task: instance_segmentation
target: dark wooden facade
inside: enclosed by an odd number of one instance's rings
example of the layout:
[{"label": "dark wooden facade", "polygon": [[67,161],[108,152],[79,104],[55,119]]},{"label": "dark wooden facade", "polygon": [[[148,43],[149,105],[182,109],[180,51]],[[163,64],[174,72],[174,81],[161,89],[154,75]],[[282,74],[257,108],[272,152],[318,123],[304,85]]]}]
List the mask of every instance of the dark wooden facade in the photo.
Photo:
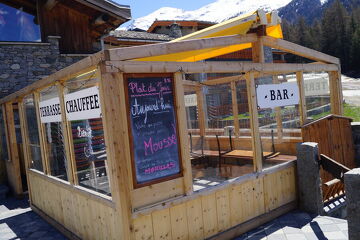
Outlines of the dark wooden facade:
[{"label": "dark wooden facade", "polygon": [[20,0],[11,1],[5,0],[0,1],[12,7],[18,8],[22,7],[23,10],[37,17],[36,20],[40,26],[42,42],[46,40],[48,36],[60,36],[61,38],[59,42],[60,52],[68,54],[82,54],[93,53],[99,50],[99,44],[100,37],[115,29],[123,23],[127,21],[131,18],[129,6],[122,6],[106,0],[91,0],[87,1],[79,0],[32,0],[28,1]]}]

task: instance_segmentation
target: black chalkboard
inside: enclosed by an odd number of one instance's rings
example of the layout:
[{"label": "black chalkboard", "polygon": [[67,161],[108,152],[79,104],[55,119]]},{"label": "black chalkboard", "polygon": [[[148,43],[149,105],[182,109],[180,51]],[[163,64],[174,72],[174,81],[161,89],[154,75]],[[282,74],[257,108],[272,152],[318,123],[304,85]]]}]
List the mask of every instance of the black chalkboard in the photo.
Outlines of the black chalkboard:
[{"label": "black chalkboard", "polygon": [[130,135],[132,142],[132,153],[135,178],[135,184],[143,184],[167,177],[179,174],[181,172],[177,131],[176,113],[174,109],[174,103],[173,80],[172,76],[156,76],[152,75],[144,76],[129,75],[126,79],[128,97],[128,111],[130,122]]}]

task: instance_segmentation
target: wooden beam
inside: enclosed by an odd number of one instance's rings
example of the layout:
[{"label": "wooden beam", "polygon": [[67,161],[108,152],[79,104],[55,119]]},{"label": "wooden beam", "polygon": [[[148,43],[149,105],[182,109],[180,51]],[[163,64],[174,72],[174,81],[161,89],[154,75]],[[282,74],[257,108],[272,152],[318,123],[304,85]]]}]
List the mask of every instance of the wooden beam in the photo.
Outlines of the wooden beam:
[{"label": "wooden beam", "polygon": [[231,87],[232,105],[233,119],[234,123],[235,137],[238,138],[239,136],[240,129],[239,124],[238,107],[237,99],[236,82],[232,81],[234,82],[231,82]]},{"label": "wooden beam", "polygon": [[337,71],[332,71],[328,73],[329,75],[330,98],[331,108],[331,113],[339,115],[343,115],[343,97],[342,92],[341,77],[341,73]]},{"label": "wooden beam", "polygon": [[201,88],[196,91],[197,101],[198,117],[198,121],[200,133],[200,136],[205,136],[206,122],[205,118],[204,105],[204,100],[203,95],[202,88]]},{"label": "wooden beam", "polygon": [[15,99],[29,94],[33,92],[38,89],[43,88],[52,84],[57,81],[62,80],[66,80],[81,74],[95,69],[97,64],[104,59],[104,52],[102,51],[87,57],[79,61],[75,64],[69,66],[51,75],[33,83],[22,89],[5,97],[0,100],[0,104],[10,101],[15,100]]},{"label": "wooden beam", "polygon": [[238,44],[255,42],[257,38],[256,34],[248,34],[246,35],[236,35],[221,37],[208,38],[192,40],[187,40],[176,42],[171,42],[155,44],[143,46],[139,46],[124,48],[113,49],[105,50],[106,60],[127,60],[148,57],[163,55],[188,51],[227,46]]},{"label": "wooden beam", "polygon": [[174,76],[176,100],[175,101],[178,124],[179,142],[180,140],[182,163],[183,172],[184,186],[186,195],[192,195],[193,191],[192,170],[190,156],[188,134],[187,135],[186,115],[184,99],[184,93],[182,81],[183,81],[183,73],[175,73]]},{"label": "wooden beam", "polygon": [[125,100],[125,86],[123,75],[122,73],[105,73],[101,72],[100,89],[100,99],[103,117],[104,133],[108,165],[110,166],[111,171],[108,172],[110,179],[112,197],[116,207],[116,217],[119,224],[120,222],[118,239],[133,239],[131,231],[131,216],[132,212],[131,195],[132,183],[129,170],[129,164],[131,164],[130,147],[129,143],[127,114]]},{"label": "wooden beam", "polygon": [[262,63],[240,62],[153,62],[131,61],[106,61],[104,71],[109,72],[139,73],[160,73],[158,72],[167,73],[177,72],[194,73],[223,73],[246,72],[253,71],[255,73],[267,74],[290,73],[300,71],[305,71],[309,72],[316,71],[338,71],[338,66],[334,64],[305,64],[271,63]]},{"label": "wooden beam", "polygon": [[256,91],[254,74],[255,73],[251,72],[247,74],[246,79],[247,91],[249,110],[250,121],[250,125],[252,140],[252,150],[254,154],[254,171],[257,172],[261,172],[262,170],[262,148],[260,135],[259,130],[258,112],[257,105]]},{"label": "wooden beam", "polygon": [[263,37],[259,37],[257,41],[252,43],[252,58],[253,62],[258,63],[263,63],[265,62],[264,49],[263,41]]},{"label": "wooden beam", "polygon": [[296,72],[297,84],[298,84],[300,99],[299,105],[300,117],[300,124],[301,126],[305,124],[306,124],[307,114],[306,101],[305,97],[304,80],[303,72]]},{"label": "wooden beam", "polygon": [[338,58],[317,51],[309,48],[304,47],[294,43],[289,42],[284,40],[266,36],[267,37],[263,37],[264,41],[264,45],[280,50],[294,54],[311,60],[328,63],[336,64],[340,64],[340,62]]}]

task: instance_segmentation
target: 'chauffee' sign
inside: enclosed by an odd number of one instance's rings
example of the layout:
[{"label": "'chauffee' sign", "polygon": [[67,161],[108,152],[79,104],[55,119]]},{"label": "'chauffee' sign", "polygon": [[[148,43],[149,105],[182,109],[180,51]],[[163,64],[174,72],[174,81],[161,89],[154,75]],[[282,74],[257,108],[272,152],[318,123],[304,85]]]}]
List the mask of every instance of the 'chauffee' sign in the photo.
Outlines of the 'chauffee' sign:
[{"label": "'chauffee' sign", "polygon": [[65,104],[66,116],[69,121],[86,119],[99,118],[101,117],[101,111],[99,93],[98,87],[92,87],[65,95]]},{"label": "'chauffee' sign", "polygon": [[256,90],[257,94],[258,108],[272,108],[284,106],[293,105],[299,104],[299,91],[298,86],[296,82],[289,82],[291,83],[274,84],[258,85]]}]

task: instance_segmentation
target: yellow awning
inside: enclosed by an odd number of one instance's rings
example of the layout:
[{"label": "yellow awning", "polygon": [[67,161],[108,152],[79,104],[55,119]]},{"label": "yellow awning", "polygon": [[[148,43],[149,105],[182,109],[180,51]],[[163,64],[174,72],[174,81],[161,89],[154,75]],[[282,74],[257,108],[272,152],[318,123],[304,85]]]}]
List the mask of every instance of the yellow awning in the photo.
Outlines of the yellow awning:
[{"label": "yellow awning", "polygon": [[[196,32],[174,40],[171,42],[177,42],[185,40],[189,40],[234,35],[245,35],[249,31],[251,27],[258,23],[260,20],[258,14],[258,10],[255,13],[247,14],[231,19]],[[251,47],[251,43],[244,43],[246,44],[241,44],[222,47],[218,47],[170,54],[156,56],[136,59],[138,61],[166,61],[189,62],[194,62],[203,60],[249,48]],[[267,13],[266,18],[268,23],[266,29],[267,35],[276,38],[283,38],[282,31],[280,24],[278,23],[271,25],[272,19],[272,13]]]}]

